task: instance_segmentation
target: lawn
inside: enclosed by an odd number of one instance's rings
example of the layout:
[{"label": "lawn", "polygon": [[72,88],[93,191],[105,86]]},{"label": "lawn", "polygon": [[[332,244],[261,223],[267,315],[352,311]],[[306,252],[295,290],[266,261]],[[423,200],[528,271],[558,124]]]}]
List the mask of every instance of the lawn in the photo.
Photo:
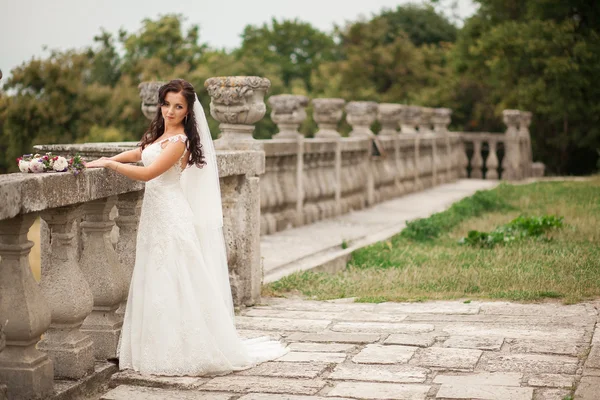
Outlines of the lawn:
[{"label": "lawn", "polygon": [[[541,182],[523,185],[503,184],[492,190],[478,193],[453,205],[449,210],[412,223],[401,233],[388,240],[354,252],[346,270],[336,274],[308,272],[297,273],[265,286],[263,296],[285,296],[297,294],[316,299],[330,299],[352,297],[364,302],[403,301],[418,301],[430,299],[498,299],[522,301],[534,301],[550,298],[560,299],[565,303],[573,303],[600,296],[600,176],[583,181]],[[520,216],[539,217],[544,215],[562,217],[563,227],[550,229],[540,236],[525,238],[487,247],[459,244],[460,240],[473,230],[491,232]]]}]

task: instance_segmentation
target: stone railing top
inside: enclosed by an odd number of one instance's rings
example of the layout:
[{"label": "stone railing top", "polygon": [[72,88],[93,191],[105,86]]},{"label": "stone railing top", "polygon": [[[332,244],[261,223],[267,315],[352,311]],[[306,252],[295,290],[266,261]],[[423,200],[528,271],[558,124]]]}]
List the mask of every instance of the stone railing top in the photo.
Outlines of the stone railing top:
[{"label": "stone railing top", "polygon": [[[143,189],[144,183],[129,179],[111,170],[99,169],[89,169],[76,176],[68,172],[62,173],[51,173],[29,174],[17,173],[0,175],[0,201],[3,205],[0,209],[0,220],[11,218],[21,214],[41,211],[48,209],[81,203]],[[243,175],[259,175],[265,172],[264,153],[260,151],[222,151],[217,153],[217,161],[221,179],[228,176]],[[127,148],[113,145],[103,146],[92,146],[105,156],[114,155]],[[89,145],[56,145],[52,146],[38,146],[58,154],[55,146],[70,150]]]},{"label": "stone railing top", "polygon": [[461,139],[471,141],[494,141],[501,142],[506,141],[507,137],[505,133],[480,132],[455,132]]}]

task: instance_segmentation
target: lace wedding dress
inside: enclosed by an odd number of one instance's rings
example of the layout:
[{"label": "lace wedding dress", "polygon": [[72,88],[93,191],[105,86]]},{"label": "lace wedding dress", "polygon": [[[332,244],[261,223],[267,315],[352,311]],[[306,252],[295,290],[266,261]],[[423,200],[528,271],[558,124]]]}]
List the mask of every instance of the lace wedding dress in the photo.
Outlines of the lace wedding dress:
[{"label": "lace wedding dress", "polygon": [[[287,351],[281,343],[264,338],[249,340],[241,339],[236,332],[224,249],[216,252],[214,246],[223,243],[221,229],[214,235],[194,224],[197,218],[185,192],[186,187],[181,182],[182,172],[179,161],[166,172],[146,183],[138,231],[135,267],[133,272],[119,349],[120,369],[132,369],[143,374],[178,376],[218,375],[247,368],[257,363],[280,357]],[[161,141],[147,146],[141,154],[144,166],[151,164],[169,142]],[[187,140],[184,134],[166,139],[171,142]],[[215,162],[216,158],[207,158],[207,162]]]}]

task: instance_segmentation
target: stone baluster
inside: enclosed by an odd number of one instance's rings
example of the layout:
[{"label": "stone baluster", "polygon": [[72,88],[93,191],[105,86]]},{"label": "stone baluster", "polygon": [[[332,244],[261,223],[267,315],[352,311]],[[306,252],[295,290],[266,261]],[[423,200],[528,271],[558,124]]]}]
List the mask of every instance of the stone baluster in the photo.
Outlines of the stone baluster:
[{"label": "stone baluster", "polygon": [[469,161],[467,153],[465,138],[463,137],[457,147],[458,154],[457,155],[458,161],[459,171],[458,178],[468,178],[468,171]]},{"label": "stone baluster", "polygon": [[280,131],[272,137],[278,139],[287,138],[296,139],[304,136],[298,132],[298,129],[307,116],[305,109],[309,101],[308,97],[300,95],[283,94],[279,95],[271,96],[268,101],[270,106],[272,107],[271,118],[277,125]]},{"label": "stone baluster", "polygon": [[510,180],[517,180],[521,178],[520,169],[520,159],[519,132],[517,128],[520,120],[520,110],[503,110],[503,120],[507,127],[505,134],[506,139],[505,143],[504,172],[503,178]]},{"label": "stone baluster", "polygon": [[497,180],[499,176],[498,173],[499,160],[497,156],[497,139],[490,139],[488,142],[489,149],[489,153],[486,162],[486,166],[487,170],[485,178],[491,180]]},{"label": "stone baluster", "polygon": [[249,156],[261,156],[261,162],[257,161],[252,170],[247,172],[242,180],[232,178],[221,181],[225,235],[228,251],[229,272],[234,304],[250,306],[259,301],[263,274],[260,253],[260,184],[259,175],[264,174],[264,152],[262,144],[251,137],[255,128],[254,124],[264,116],[266,111],[264,96],[270,85],[270,80],[255,76],[243,77],[224,77],[210,78],[205,81],[205,86],[211,98],[210,111],[213,118],[220,122],[221,137],[214,142],[217,149],[254,150],[258,152],[249,152]]},{"label": "stone baluster", "polygon": [[483,158],[481,153],[482,149],[482,141],[478,138],[473,138],[473,155],[471,161],[471,178],[479,179],[483,179],[482,167],[483,169]]},{"label": "stone baluster", "polygon": [[452,110],[448,108],[434,108],[433,111],[433,115],[432,120],[434,128],[435,133],[442,134],[448,134],[448,127],[451,122],[451,118]]},{"label": "stone baluster", "polygon": [[417,133],[417,127],[419,123],[421,114],[421,107],[415,106],[405,106],[401,119],[400,124],[402,134],[412,134]]},{"label": "stone baluster", "polygon": [[379,133],[379,136],[390,136],[394,137],[394,147],[393,162],[394,166],[393,170],[395,186],[397,189],[398,195],[402,194],[404,190],[402,180],[402,170],[403,168],[400,156],[400,144],[398,136],[398,130],[405,107],[404,105],[398,104],[383,103],[379,105],[378,112],[378,119],[382,125],[382,129]]},{"label": "stone baluster", "polygon": [[156,81],[149,81],[147,82],[143,82],[138,85],[139,93],[141,100],[141,109],[144,116],[149,120],[153,120],[156,115],[158,108],[158,101],[159,99],[158,94],[160,87],[168,82]]},{"label": "stone baluster", "polygon": [[319,128],[315,135],[316,138],[339,138],[340,134],[337,130],[338,124],[342,117],[345,100],[338,98],[321,98],[317,99],[313,99],[312,101],[314,108],[313,113],[313,117]]},{"label": "stone baluster", "polygon": [[438,147],[439,151],[440,164],[439,178],[442,183],[450,181],[452,178],[452,149],[448,129],[451,119],[452,110],[448,108],[435,108],[432,119],[435,133],[444,137],[442,145]]},{"label": "stone baluster", "polygon": [[433,125],[434,109],[427,107],[421,107],[420,118],[418,124],[418,132],[421,134],[434,132],[433,131],[432,127]]},{"label": "stone baluster", "polygon": [[379,104],[377,116],[378,120],[381,124],[382,128],[378,135],[382,136],[394,136],[398,134],[398,128],[400,123],[405,106],[398,104],[387,103]]},{"label": "stone baluster", "polygon": [[94,344],[89,336],[80,331],[82,324],[93,308],[93,297],[88,283],[78,265],[76,231],[74,224],[82,215],[81,206],[67,206],[43,211],[41,216],[48,227],[47,242],[42,246],[41,287],[44,297],[51,310],[51,325],[38,345],[38,349],[47,353],[54,364],[54,376],[60,378],[79,379],[94,371]]},{"label": "stone baluster", "polygon": [[254,124],[264,117],[266,110],[266,106],[264,102],[264,97],[271,84],[268,79],[255,76],[231,76],[210,78],[205,81],[205,86],[211,98],[210,113],[220,123],[219,128],[221,132],[221,137],[214,142],[216,149],[244,150],[261,150],[262,146],[259,142],[253,139],[252,135],[255,128]]},{"label": "stone baluster", "polygon": [[523,160],[524,168],[524,176],[528,177],[532,176],[531,169],[533,162],[533,158],[531,142],[531,137],[529,127],[531,123],[532,117],[532,112],[522,111],[520,112],[519,131],[519,135],[523,138],[524,154],[524,162]]},{"label": "stone baluster", "polygon": [[110,240],[110,233],[116,223],[111,220],[109,215],[117,200],[116,195],[84,203],[84,220],[81,224],[84,242],[80,260],[80,267],[90,286],[94,301],[93,311],[86,319],[81,330],[89,335],[94,340],[94,354],[97,360],[104,360],[117,357],[117,348],[123,320],[121,315],[116,312],[124,298],[124,287],[126,283],[125,272],[119,262],[117,254]]},{"label": "stone baluster", "polygon": [[375,121],[377,117],[378,105],[376,102],[368,101],[354,101],[348,103],[345,108],[347,114],[346,119],[349,125],[351,125],[353,129],[348,135],[352,137],[370,137],[375,135],[371,130],[370,127]]},{"label": "stone baluster", "polygon": [[10,219],[0,221],[0,322],[4,327],[6,346],[0,353],[0,382],[7,385],[8,397],[12,399],[49,399],[53,392],[53,363],[47,354],[40,352],[36,347],[41,335],[47,330],[51,322],[51,312],[30,269],[29,256],[33,243],[27,239],[27,234],[35,219],[35,214],[22,214]]},{"label": "stone baluster", "polygon": [[117,198],[117,203],[118,215],[114,221],[119,229],[119,239],[116,244],[116,251],[118,256],[119,264],[124,269],[125,283],[123,286],[125,300],[117,312],[124,315],[132,275],[135,263],[137,232],[141,209],[141,204],[143,197],[144,191],[137,191],[120,194]]}]

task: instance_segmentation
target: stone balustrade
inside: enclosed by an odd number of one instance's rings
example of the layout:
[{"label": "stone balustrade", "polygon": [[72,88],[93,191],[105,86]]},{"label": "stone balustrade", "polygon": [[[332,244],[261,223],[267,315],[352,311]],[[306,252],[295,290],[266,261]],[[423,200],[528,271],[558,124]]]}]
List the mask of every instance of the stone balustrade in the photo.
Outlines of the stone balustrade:
[{"label": "stone balustrade", "polygon": [[[266,112],[264,97],[271,82],[261,77],[224,77],[208,79],[205,85],[211,97],[210,114],[220,122],[221,137],[216,142],[224,216],[224,227],[234,304],[251,305],[259,301],[262,272],[260,256],[260,235],[308,224],[464,177],[495,179],[521,179],[543,170],[543,166],[532,164],[529,131],[530,113],[507,109],[504,114],[507,131],[501,134],[449,132],[450,109],[313,98],[314,118],[319,128],[313,138],[305,138],[298,129],[307,117],[305,109],[310,100],[304,96],[280,95],[267,99],[273,110],[272,118],[281,131],[271,140],[253,140],[254,125]],[[0,274],[0,395],[5,384],[11,399],[51,398],[54,378],[80,379],[94,371],[94,361],[115,358],[133,265],[137,230],[144,185],[107,170],[94,169],[76,176],[66,173],[0,175]],[[38,146],[36,150],[64,154],[80,153],[90,159],[115,154],[133,147],[135,143]],[[39,286],[32,275],[28,257],[32,244],[26,236],[36,217],[41,218],[41,280]],[[143,113],[150,119],[156,114],[158,82],[147,82],[140,85]],[[345,111],[351,130],[349,137],[342,137],[337,129]],[[372,132],[372,125],[378,119],[382,131]]]},{"label": "stone balustrade", "polygon": [[544,175],[544,165],[540,163],[533,163],[529,126],[531,121],[531,113],[517,110],[504,110],[503,119],[508,129],[503,133],[489,133],[485,132],[469,133],[460,133],[463,143],[463,150],[459,158],[462,168],[463,177],[479,179],[495,179],[518,180],[533,177],[540,177]]},{"label": "stone balustrade", "polygon": [[[306,138],[296,132],[285,139],[279,134],[269,140],[261,140],[266,156],[266,172],[261,178],[261,235],[270,234],[289,228],[311,223],[362,208],[409,193],[456,180],[466,175],[467,167],[459,157],[465,154],[461,135],[448,131],[451,109],[428,109],[397,104],[377,104],[373,102],[351,102],[346,105],[347,122],[353,127],[349,137],[342,137],[336,129],[343,115],[344,99],[313,99],[314,117],[319,127],[314,138]],[[298,101],[288,97],[274,96],[273,105],[283,99],[291,103],[293,112],[302,115],[307,103],[301,95]],[[377,118],[383,128],[376,136],[371,130],[371,126]],[[289,132],[288,124],[278,124],[281,132]]]},{"label": "stone balustrade", "polygon": [[[0,175],[0,193],[4,201],[0,213],[0,320],[4,329],[0,334],[0,383],[8,385],[8,398],[23,399],[52,398],[54,378],[79,379],[94,371],[94,361],[115,358],[123,319],[122,306],[126,299],[133,266],[140,202],[143,196],[143,183],[132,181],[110,170],[92,169],[76,176],[69,173],[21,174]],[[264,173],[264,154],[259,151],[219,151],[218,158],[224,213],[224,224],[233,296],[236,305],[251,305],[259,300],[262,277],[258,229],[260,210],[258,186],[258,176]],[[36,284],[29,263],[29,253],[33,243],[27,239],[27,233],[37,217],[41,218],[41,282]],[[124,146],[55,145],[42,147],[57,154],[79,152],[91,147],[97,155],[110,156],[131,147]],[[117,229],[116,242],[110,237]]]}]

